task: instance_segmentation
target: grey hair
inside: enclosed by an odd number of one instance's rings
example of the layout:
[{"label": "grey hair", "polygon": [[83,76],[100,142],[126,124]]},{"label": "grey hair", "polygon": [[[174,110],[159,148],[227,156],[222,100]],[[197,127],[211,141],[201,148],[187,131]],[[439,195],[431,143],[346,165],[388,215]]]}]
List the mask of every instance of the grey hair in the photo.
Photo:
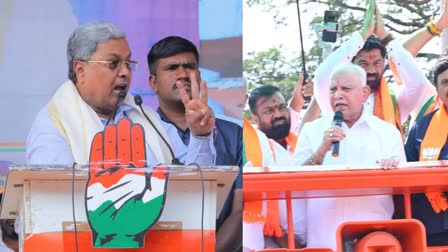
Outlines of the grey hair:
[{"label": "grey hair", "polygon": [[104,42],[111,39],[117,39],[126,38],[126,34],[119,28],[113,24],[104,22],[90,22],[82,25],[77,28],[71,35],[68,41],[67,51],[68,71],[68,78],[76,84],[77,80],[75,72],[73,67],[75,61],[82,60],[89,60],[96,51],[98,43]]},{"label": "grey hair", "polygon": [[338,66],[332,71],[330,75],[330,79],[332,79],[336,74],[343,73],[357,73],[361,82],[361,86],[366,86],[367,75],[364,69],[358,65],[351,63],[345,63]]}]

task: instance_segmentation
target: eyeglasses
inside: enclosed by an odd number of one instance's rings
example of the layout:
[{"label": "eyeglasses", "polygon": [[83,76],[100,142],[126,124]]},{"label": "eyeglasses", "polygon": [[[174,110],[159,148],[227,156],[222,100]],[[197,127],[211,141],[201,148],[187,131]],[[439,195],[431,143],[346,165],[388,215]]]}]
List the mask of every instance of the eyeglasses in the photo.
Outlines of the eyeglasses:
[{"label": "eyeglasses", "polygon": [[97,60],[80,60],[80,61],[88,63],[100,63],[108,66],[108,68],[112,70],[121,69],[124,63],[126,67],[126,68],[132,71],[135,71],[137,67],[138,63],[137,61],[133,61],[131,60],[127,61],[119,60],[109,60],[105,61]]}]

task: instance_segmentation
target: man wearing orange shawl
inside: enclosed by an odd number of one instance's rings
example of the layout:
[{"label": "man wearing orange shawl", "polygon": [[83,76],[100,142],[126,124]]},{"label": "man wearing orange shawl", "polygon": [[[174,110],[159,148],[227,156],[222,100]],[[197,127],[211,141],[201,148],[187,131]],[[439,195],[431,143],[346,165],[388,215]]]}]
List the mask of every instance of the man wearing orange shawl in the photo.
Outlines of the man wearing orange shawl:
[{"label": "man wearing orange shawl", "polygon": [[[314,94],[324,115],[331,112],[331,106],[328,100],[330,80],[329,75],[335,67],[343,63],[352,62],[362,67],[367,73],[367,85],[370,87],[371,91],[365,104],[366,111],[392,124],[401,130],[401,123],[405,121],[410,113],[416,106],[416,101],[420,99],[426,84],[425,77],[417,65],[411,54],[402,47],[385,28],[380,12],[374,0],[369,0],[369,6],[366,13],[363,26],[360,32],[355,32],[350,39],[342,43],[340,47],[327,57],[325,61],[317,68],[315,76]],[[386,57],[387,52],[390,59],[394,62],[398,73],[404,86],[400,93],[394,94],[391,92],[383,75]]]},{"label": "man wearing orange shawl", "polygon": [[297,135],[290,131],[291,126],[290,113],[288,106],[283,95],[278,87],[270,85],[263,85],[251,91],[249,98],[249,105],[253,119],[257,125],[258,129],[264,133],[270,139],[275,141],[290,153],[293,154],[297,139]]},{"label": "man wearing orange shawl", "polygon": [[[243,172],[245,173],[255,171],[254,167],[264,167],[268,168],[274,166],[273,154],[266,136],[260,131],[254,128],[248,120],[243,119]],[[257,201],[253,202],[245,202],[243,212],[243,252],[264,249],[265,245],[263,230],[266,219],[266,203],[261,201]],[[244,182],[244,176],[243,178],[243,184]]]},{"label": "man wearing orange shawl", "polygon": [[[448,56],[444,56],[439,59],[434,68],[433,74],[434,78],[433,82],[442,103],[439,109],[426,115],[416,122],[410,132],[405,147],[407,161],[421,161],[448,160],[448,115],[447,111],[448,107]],[[413,217],[421,221],[425,226],[427,237],[427,242],[428,246],[448,245],[448,210],[447,192],[432,192],[424,194],[416,194],[412,195],[412,209]]]},{"label": "man wearing orange shawl", "polygon": [[[267,167],[269,171],[274,171],[276,166],[283,166],[290,165],[290,157],[293,153],[298,139],[297,135],[290,131],[291,127],[291,122],[290,111],[286,102],[278,87],[270,85],[263,85],[252,90],[249,99],[249,106],[252,113],[252,117],[256,123],[259,130],[251,128],[252,127],[247,121],[243,127],[243,136],[245,148],[245,158],[249,161],[251,161],[253,166],[266,166],[266,164],[256,160],[261,160],[261,153],[265,160],[267,155],[271,155],[274,163]],[[286,207],[284,201],[271,200],[269,201],[246,204],[243,218],[247,227],[247,223],[263,223],[257,232],[256,228],[251,229],[252,235],[256,232],[266,236],[265,247],[286,247],[286,232],[282,231],[286,228]],[[302,247],[305,239],[303,235],[304,231],[301,216],[296,216],[294,219],[296,223],[295,233],[297,234],[296,246]],[[304,206],[300,201],[293,201],[293,206],[294,212],[301,213]],[[252,215],[258,212],[262,212],[263,220],[255,218],[249,218],[248,213]],[[248,233],[244,231],[249,229],[243,227],[243,238],[246,239]],[[264,146],[269,146],[270,151],[266,151],[260,152]],[[303,105],[304,100],[301,95],[298,102]],[[253,138],[249,134],[249,130],[253,131]],[[267,138],[264,136],[260,137],[258,133],[265,134]],[[246,167],[245,172],[250,171],[250,167]],[[257,150],[260,155],[255,155]],[[301,84],[298,84],[298,88],[301,88]],[[260,210],[255,211],[256,208]]]}]

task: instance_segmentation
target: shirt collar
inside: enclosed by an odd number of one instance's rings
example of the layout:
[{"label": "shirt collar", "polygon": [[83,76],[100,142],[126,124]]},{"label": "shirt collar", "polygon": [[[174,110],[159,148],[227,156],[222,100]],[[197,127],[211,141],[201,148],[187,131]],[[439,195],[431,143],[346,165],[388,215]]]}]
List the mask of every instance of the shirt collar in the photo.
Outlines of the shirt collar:
[{"label": "shirt collar", "polygon": [[360,116],[356,122],[351,126],[354,127],[361,126],[365,125],[370,126],[371,122],[371,119],[370,119],[372,115],[368,113],[366,107],[365,109],[365,105],[363,105],[362,111]]},{"label": "shirt collar", "polygon": [[162,120],[169,123],[172,123],[169,119],[160,108],[159,106],[157,109],[157,113],[158,113],[161,119]]},{"label": "shirt collar", "polygon": [[[117,111],[114,120],[116,122],[118,122],[120,119],[125,118],[127,117],[126,112],[127,111],[131,110],[132,108],[131,106],[126,104],[121,104],[117,109]],[[101,121],[104,126],[107,122],[107,118],[100,118]]]}]

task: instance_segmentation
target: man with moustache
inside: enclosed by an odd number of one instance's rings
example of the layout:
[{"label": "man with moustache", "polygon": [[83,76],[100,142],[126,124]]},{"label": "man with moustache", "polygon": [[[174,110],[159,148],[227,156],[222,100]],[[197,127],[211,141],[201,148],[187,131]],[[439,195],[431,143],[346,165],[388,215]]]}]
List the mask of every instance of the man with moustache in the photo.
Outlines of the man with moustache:
[{"label": "man with moustache", "polygon": [[[90,22],[79,26],[69,37],[67,46],[68,80],[60,86],[48,103],[39,113],[34,121],[27,140],[27,163],[43,165],[48,164],[69,165],[90,163],[89,172],[89,179],[86,185],[86,213],[92,233],[94,246],[112,247],[117,246],[139,247],[143,245],[145,233],[152,224],[150,220],[162,212],[164,189],[157,185],[164,185],[165,172],[156,184],[151,184],[158,169],[149,172],[139,169],[130,173],[125,171],[127,167],[140,168],[146,165],[171,164],[175,156],[183,162],[213,165],[215,158],[212,133],[215,118],[207,102],[206,95],[199,99],[199,92],[191,97],[187,95],[184,86],[177,87],[182,94],[182,101],[186,109],[185,119],[194,139],[186,148],[178,138],[173,126],[160,121],[155,111],[140,108],[129,93],[133,71],[137,63],[131,59],[132,54],[124,32],[114,24],[103,22]],[[125,230],[119,228],[124,221],[128,224],[137,221],[141,224]],[[63,244],[56,239],[48,245],[62,251]],[[155,211],[139,219],[138,213],[147,210],[149,206]],[[100,226],[113,222],[114,229],[106,228]],[[198,82],[192,82],[191,86],[198,90]],[[126,217],[134,215],[138,219],[134,221]],[[110,209],[109,213],[99,208]],[[38,242],[41,238],[37,237],[34,241]],[[125,217],[113,218],[120,215]],[[25,236],[18,239],[24,240]]]},{"label": "man with moustache", "polygon": [[[448,66],[448,56],[446,55],[440,58],[435,65],[433,72],[433,82],[441,102],[439,109],[432,112],[417,120],[410,131],[405,147],[407,161],[423,161],[448,160]],[[433,192],[424,194],[416,194],[412,195],[412,212],[413,218],[420,220],[425,226],[427,238],[427,246],[433,246],[448,245],[448,210],[447,192]]]},{"label": "man with moustache", "polygon": [[[289,153],[292,154],[295,148],[297,140],[297,135],[290,131],[291,125],[289,109],[284,97],[281,93],[281,91],[278,87],[270,85],[263,85],[252,90],[249,97],[249,106],[252,114],[252,118],[256,124],[259,130],[263,132],[268,138],[275,141]],[[283,152],[275,150],[275,155]]]},{"label": "man with moustache", "polygon": [[[401,129],[401,125],[408,117],[411,111],[421,108],[415,108],[416,104],[422,94],[426,84],[425,76],[419,68],[411,54],[404,49],[385,28],[380,11],[374,0],[369,0],[369,5],[364,18],[364,24],[360,32],[356,32],[336,50],[326,58],[324,62],[320,64],[315,73],[315,78],[314,93],[323,114],[332,112],[332,107],[328,100],[330,80],[329,74],[333,71],[333,69],[343,63],[352,62],[362,67],[367,73],[367,84],[370,88],[370,92],[364,108],[369,112]],[[393,62],[396,67],[404,87],[400,92],[395,95],[389,89],[383,75],[387,52],[390,58],[389,65]]]},{"label": "man with moustache", "polygon": [[[392,125],[385,122],[367,111],[364,104],[370,93],[370,88],[366,84],[366,72],[359,66],[351,63],[347,63],[337,67],[330,75],[331,82],[327,98],[333,110],[342,112],[343,116],[342,126],[332,126],[333,114],[328,114],[312,122],[304,124],[294,155],[294,161],[296,165],[335,165],[355,167],[359,165],[365,166],[370,164],[373,168],[378,163],[384,168],[396,167],[399,161],[406,161],[400,132]],[[306,203],[307,247],[320,247],[336,249],[336,229],[342,223],[348,221],[384,220],[391,219],[394,207],[391,195],[380,195],[376,196],[319,198],[308,199]],[[341,142],[339,156],[335,157],[331,155],[332,144],[337,141]]]},{"label": "man with moustache", "polygon": [[[291,157],[295,150],[298,137],[294,132],[290,131],[291,127],[291,113],[283,95],[278,87],[270,85],[263,85],[252,90],[249,97],[249,105],[253,119],[256,123],[258,129],[265,134],[268,139],[273,156],[275,165],[282,166],[292,165]],[[264,229],[265,243],[265,247],[287,247],[287,232],[282,230],[286,229],[286,206],[284,201],[268,201],[266,208],[267,217]],[[304,229],[302,215],[298,215],[295,219],[295,226],[295,243],[298,249],[304,245]],[[302,212],[304,207],[302,200],[293,200],[293,208],[298,212]],[[302,95],[294,97],[302,100],[297,101],[303,105],[304,100]],[[296,88],[301,89],[301,80]],[[275,167],[270,167],[270,171],[275,171]],[[269,213],[280,213],[275,216]]]},{"label": "man with moustache", "polygon": [[[191,136],[191,129],[186,115],[189,113],[181,97],[180,92],[183,88],[190,97],[200,91],[192,83],[201,82],[200,90],[203,94],[202,99],[207,93],[207,87],[205,81],[201,81],[199,67],[199,55],[196,46],[189,40],[176,36],[169,36],[155,43],[150,50],[147,56],[147,61],[150,72],[149,83],[152,89],[157,95],[159,103],[158,113],[162,121],[171,125],[185,146],[189,145],[194,140]],[[242,173],[241,169],[232,189],[217,220],[216,251],[235,251],[241,249],[242,239]],[[242,160],[242,127],[234,123],[216,118],[216,122],[213,128],[212,132],[216,154],[216,165],[236,165],[241,168]]]},{"label": "man with moustache", "polygon": [[[191,134],[199,137],[186,148],[173,132],[172,125],[164,123],[158,119],[154,111],[146,110],[154,125],[150,125],[134,101],[133,97],[128,92],[131,83],[132,73],[137,63],[131,59],[131,52],[124,32],[114,24],[103,22],[89,22],[78,27],[70,36],[67,47],[68,74],[69,80],[62,84],[47,105],[40,111],[32,125],[27,141],[27,164],[71,164],[75,163],[85,164],[89,162],[90,147],[93,138],[96,133],[104,130],[105,125],[116,123],[123,118],[128,118],[131,122],[141,124],[145,132],[146,142],[151,144],[147,146],[146,151],[147,164],[152,165],[160,163],[171,163],[172,159],[168,147],[155,130],[156,127],[172,147],[177,158],[184,162],[195,162],[201,165],[214,165],[215,153],[211,132],[214,124],[214,116],[207,104],[206,99],[184,99],[185,106],[189,108],[185,116],[188,126],[193,129]],[[124,96],[120,102],[119,94],[125,91]],[[199,86],[196,82],[191,86]]]}]

